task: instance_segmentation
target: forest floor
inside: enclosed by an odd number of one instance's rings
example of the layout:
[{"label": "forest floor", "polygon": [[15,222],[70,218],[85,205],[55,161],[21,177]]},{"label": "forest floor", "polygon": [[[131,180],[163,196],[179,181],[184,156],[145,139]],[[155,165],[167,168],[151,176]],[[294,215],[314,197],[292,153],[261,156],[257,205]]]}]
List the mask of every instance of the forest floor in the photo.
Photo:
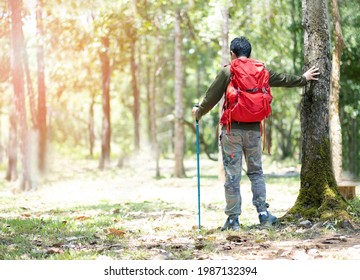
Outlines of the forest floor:
[{"label": "forest floor", "polygon": [[[171,177],[173,165],[171,160],[162,160],[160,164],[162,178],[155,179],[154,163],[150,160],[139,157],[138,160],[127,161],[122,169],[113,166],[103,171],[97,170],[97,161],[73,161],[57,160],[45,178],[41,179],[38,189],[34,191],[14,193],[13,187],[6,183],[0,184],[0,259],[84,259],[163,260],[267,260],[279,259],[300,260],[360,260],[360,231],[357,225],[350,229],[339,229],[334,222],[322,223],[301,223],[290,225],[279,225],[271,228],[259,227],[256,211],[251,202],[250,182],[244,175],[241,188],[243,201],[242,214],[240,220],[242,227],[239,231],[219,231],[226,218],[223,212],[224,204],[224,196],[222,182],[218,178],[218,163],[201,158],[201,231],[198,230],[198,192],[195,160],[186,160],[186,178],[178,179]],[[281,217],[294,203],[297,197],[299,186],[299,167],[278,165],[265,158],[264,165],[266,174],[269,209],[274,215]],[[360,191],[357,186],[357,195]]]}]

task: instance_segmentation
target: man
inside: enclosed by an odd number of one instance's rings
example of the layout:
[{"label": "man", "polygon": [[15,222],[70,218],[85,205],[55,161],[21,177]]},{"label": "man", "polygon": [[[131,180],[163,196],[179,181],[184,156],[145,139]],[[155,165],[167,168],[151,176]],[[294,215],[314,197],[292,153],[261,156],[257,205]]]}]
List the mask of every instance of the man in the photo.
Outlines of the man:
[{"label": "man", "polygon": [[[239,217],[241,213],[241,202],[240,186],[242,163],[242,154],[244,156],[247,167],[247,174],[251,182],[251,188],[253,195],[252,201],[258,213],[260,224],[265,225],[273,225],[278,219],[267,210],[265,178],[263,174],[261,157],[262,153],[260,133],[260,122],[232,122],[229,131],[224,126],[221,131],[220,140],[221,148],[225,173],[225,196],[226,202],[225,213],[228,217],[224,225],[221,230],[240,230]],[[223,67],[213,82],[208,89],[203,100],[199,106],[192,109],[193,116],[198,120],[212,109],[220,100],[224,94],[230,81],[230,65]],[[271,87],[301,87],[306,85],[307,81],[313,80],[317,80],[316,76],[319,75],[318,68],[312,67],[301,76],[284,74],[277,73],[269,70],[269,83]],[[231,40],[230,51],[231,59],[250,58],[251,50],[251,44],[244,36]]]}]

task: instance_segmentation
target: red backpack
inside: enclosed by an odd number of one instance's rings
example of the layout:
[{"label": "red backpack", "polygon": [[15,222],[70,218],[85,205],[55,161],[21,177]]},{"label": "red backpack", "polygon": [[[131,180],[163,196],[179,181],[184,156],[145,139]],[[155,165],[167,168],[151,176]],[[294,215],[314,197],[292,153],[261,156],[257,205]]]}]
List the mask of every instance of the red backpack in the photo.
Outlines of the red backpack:
[{"label": "red backpack", "polygon": [[221,118],[220,123],[227,126],[229,128],[232,122],[260,122],[265,119],[268,118],[272,111],[271,106],[272,97],[269,82],[269,72],[261,61],[255,60],[248,58],[241,57],[232,61],[230,67],[231,79],[226,91],[226,96],[223,109],[223,113]]}]

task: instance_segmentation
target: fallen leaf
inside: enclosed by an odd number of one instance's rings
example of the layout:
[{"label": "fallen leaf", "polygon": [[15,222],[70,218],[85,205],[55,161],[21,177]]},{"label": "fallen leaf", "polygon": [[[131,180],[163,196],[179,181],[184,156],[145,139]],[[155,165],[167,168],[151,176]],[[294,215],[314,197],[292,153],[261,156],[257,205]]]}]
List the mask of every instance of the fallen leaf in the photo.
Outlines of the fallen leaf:
[{"label": "fallen leaf", "polygon": [[20,215],[23,217],[28,218],[32,217],[31,216],[31,215],[32,214],[24,213]]},{"label": "fallen leaf", "polygon": [[113,210],[113,214],[116,214],[120,213],[121,209],[120,211],[120,208],[115,209]]},{"label": "fallen leaf", "polygon": [[47,248],[46,253],[49,254],[59,254],[64,252],[61,248],[53,247],[49,247],[51,248]]},{"label": "fallen leaf", "polygon": [[90,219],[90,217],[86,216],[78,216],[80,217],[76,217],[75,220],[78,221],[82,221]]},{"label": "fallen leaf", "polygon": [[[193,231],[194,230],[198,230],[199,229],[198,225],[193,225],[195,226],[192,226]],[[204,229],[204,227],[202,226],[200,226],[200,229]]]},{"label": "fallen leaf", "polygon": [[205,260],[210,259],[209,255],[205,254],[201,254],[203,255],[200,255],[195,259],[200,260]]},{"label": "fallen leaf", "polygon": [[184,249],[182,248],[185,247],[181,244],[174,244],[169,247],[176,250]]},{"label": "fallen leaf", "polygon": [[195,245],[195,249],[200,250],[204,248],[205,246],[205,244],[201,242],[200,242],[196,244]]},{"label": "fallen leaf", "polygon": [[217,240],[217,236],[213,235],[209,235],[211,236],[207,236],[206,239],[208,241],[216,241]]},{"label": "fallen leaf", "polygon": [[222,248],[225,250],[232,250],[232,247],[229,245],[225,246]]},{"label": "fallen leaf", "polygon": [[34,241],[33,239],[33,243],[37,246],[42,246],[42,240],[35,239]]},{"label": "fallen leaf", "polygon": [[123,230],[119,230],[114,228],[108,228],[104,231],[109,235],[117,236],[119,237],[123,237],[126,233],[127,232]]},{"label": "fallen leaf", "polygon": [[231,235],[227,237],[226,240],[237,243],[240,243],[247,242],[247,239],[243,238],[240,236],[231,236]]},{"label": "fallen leaf", "polygon": [[321,242],[324,244],[337,244],[341,242],[339,239],[335,239],[329,238],[331,239],[327,239]]},{"label": "fallen leaf", "polygon": [[56,247],[61,247],[65,244],[62,242],[57,242],[59,243],[55,243],[51,246]]}]

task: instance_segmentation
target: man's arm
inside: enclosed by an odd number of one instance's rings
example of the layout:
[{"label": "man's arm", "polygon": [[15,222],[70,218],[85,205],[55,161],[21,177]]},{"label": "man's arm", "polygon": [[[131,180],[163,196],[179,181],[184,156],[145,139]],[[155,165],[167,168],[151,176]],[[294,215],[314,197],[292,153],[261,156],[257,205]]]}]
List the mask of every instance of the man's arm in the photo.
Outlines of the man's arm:
[{"label": "man's arm", "polygon": [[215,79],[207,90],[205,94],[204,100],[200,103],[199,107],[194,107],[192,111],[193,115],[195,116],[197,120],[200,120],[202,116],[206,114],[219,102],[223,95],[226,90],[228,84],[230,80],[230,67],[226,66],[219,72]]},{"label": "man's arm", "polygon": [[271,70],[269,70],[270,76],[269,83],[271,87],[298,87],[305,86],[307,81],[312,80],[318,80],[317,76],[320,74],[319,69],[314,66],[313,66],[302,75],[303,76],[293,75],[287,74],[277,73]]}]

